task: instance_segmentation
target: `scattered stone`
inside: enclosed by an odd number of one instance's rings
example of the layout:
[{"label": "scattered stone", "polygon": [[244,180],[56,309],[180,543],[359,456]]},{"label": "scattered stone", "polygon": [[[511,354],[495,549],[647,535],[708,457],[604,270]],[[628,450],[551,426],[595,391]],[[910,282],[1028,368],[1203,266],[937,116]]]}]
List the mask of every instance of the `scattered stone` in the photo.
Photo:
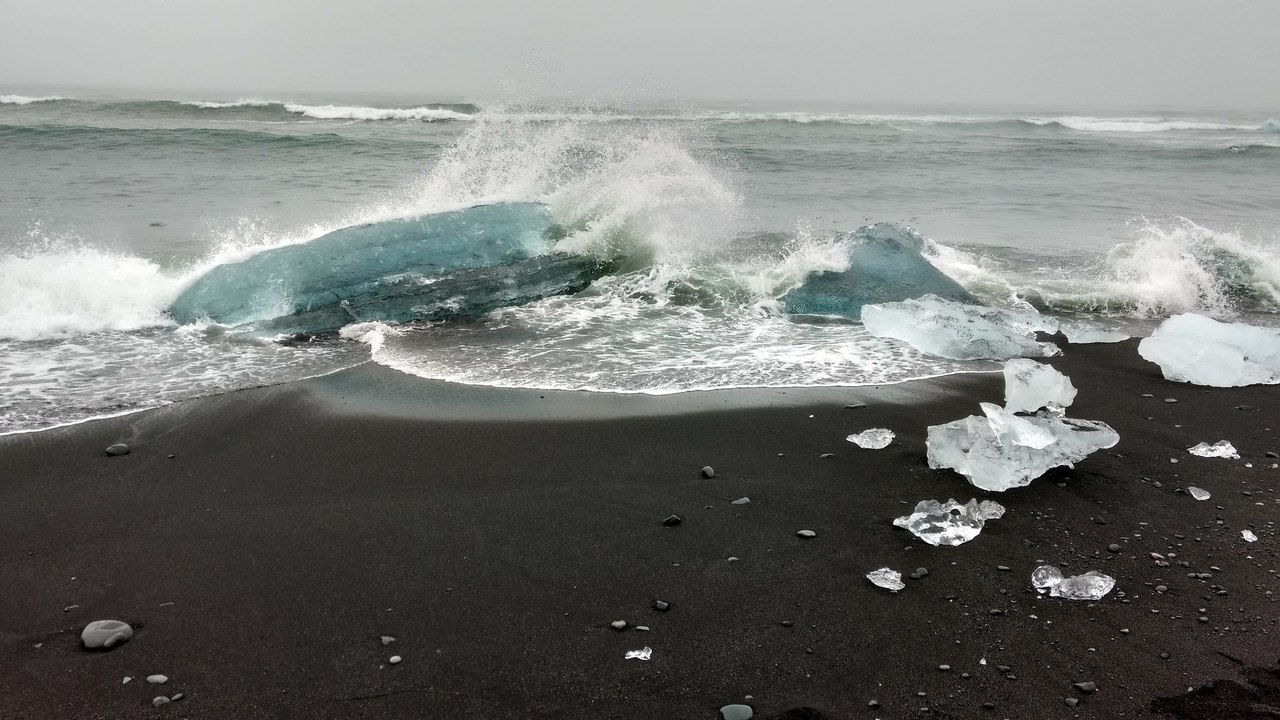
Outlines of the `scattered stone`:
[{"label": "scattered stone", "polygon": [[996,567],[998,571],[1007,572],[1011,571],[1011,567],[1003,565],[1000,565]]},{"label": "scattered stone", "polygon": [[153,674],[146,678],[147,682],[153,684],[163,684],[168,681],[168,677],[162,674]]},{"label": "scattered stone", "polygon": [[170,700],[176,702],[181,700],[185,697],[183,693],[179,692],[174,694],[175,695],[170,696]]},{"label": "scattered stone", "polygon": [[951,666],[947,664],[942,664],[938,666],[938,670],[941,671],[946,672],[951,670]]},{"label": "scattered stone", "polygon": [[650,631],[650,627],[645,625],[639,625],[634,627],[636,631],[646,632]]},{"label": "scattered stone", "polygon": [[127,684],[132,681],[132,677],[130,676],[125,676],[122,681],[122,684]]},{"label": "scattered stone", "polygon": [[1090,681],[1080,682],[1074,683],[1074,687],[1079,691],[1085,693],[1092,693],[1097,690],[1097,686],[1096,682]]},{"label": "scattered stone", "polygon": [[871,582],[877,586],[891,591],[891,592],[896,593],[906,587],[901,578],[901,573],[886,567],[878,569],[867,574],[866,576]]},{"label": "scattered stone", "polygon": [[915,574],[919,575],[920,577],[924,577],[929,575],[929,571],[924,567],[919,567],[915,569]]},{"label": "scattered stone", "polygon": [[803,539],[811,539],[817,537],[817,533],[811,530],[800,530],[796,532],[797,536]]},{"label": "scattered stone", "polygon": [[160,707],[171,702],[170,698],[163,696],[157,696],[153,698],[152,703],[154,707]]},{"label": "scattered stone", "polygon": [[879,701],[875,699],[872,699],[867,703],[867,707],[872,708],[876,708],[880,707]]},{"label": "scattered stone", "polygon": [[380,639],[382,645],[387,646],[396,641],[396,638],[392,636],[381,636]]},{"label": "scattered stone", "polygon": [[1164,593],[1168,591],[1168,587],[1164,585],[1158,585],[1154,588],[1157,593]]},{"label": "scattered stone", "polygon": [[1242,538],[1247,542],[1256,542],[1257,538],[1255,534],[1249,530],[1241,530]]},{"label": "scattered stone", "polygon": [[617,620],[610,623],[611,627],[616,630],[621,631],[625,630],[628,624],[625,620]]},{"label": "scattered stone", "polygon": [[82,632],[81,639],[85,648],[89,649],[104,648],[109,649],[130,639],[133,635],[133,631],[130,625],[121,621],[113,620],[101,620],[89,623]]},{"label": "scattered stone", "polygon": [[1165,398],[1164,401],[1166,403],[1176,403],[1179,401],[1175,398]]},{"label": "scattered stone", "polygon": [[670,604],[662,600],[656,600],[654,604],[654,609],[661,612],[666,612],[671,608]]},{"label": "scattered stone", "polygon": [[1208,500],[1211,498],[1211,494],[1207,491],[1201,488],[1193,486],[1188,486],[1187,490],[1195,500],[1202,501]]},{"label": "scattered stone", "polygon": [[636,659],[644,661],[650,660],[652,656],[652,649],[647,646],[639,650],[627,651],[624,656],[625,660]]},{"label": "scattered stone", "polygon": [[702,467],[701,472],[702,476],[709,479],[715,477],[715,471],[712,466],[708,466]]},{"label": "scattered stone", "polygon": [[736,505],[742,505],[749,504],[751,501],[749,497],[743,497],[732,501],[731,504]]},{"label": "scattered stone", "polygon": [[1122,548],[1119,544],[1114,543],[1107,546],[1107,550],[1112,553],[1117,553],[1121,552]]},{"label": "scattered stone", "polygon": [[671,527],[678,526],[682,523],[682,519],[678,516],[674,514],[669,516],[662,521],[662,524],[667,527]]},{"label": "scattered stone", "polygon": [[1280,458],[1280,454],[1273,451],[1266,451],[1265,456],[1269,458]]},{"label": "scattered stone", "polygon": [[393,665],[399,664],[402,660],[402,657],[398,655],[394,655],[389,658],[388,662]]},{"label": "scattered stone", "polygon": [[1202,616],[1204,615],[1198,617],[1199,622],[1203,623],[1207,623],[1210,619],[1206,616]]},{"label": "scattered stone", "polygon": [[835,457],[834,453],[827,452],[829,453],[824,453],[818,456],[823,459],[828,458]]},{"label": "scattered stone", "polygon": [[721,707],[719,711],[720,720],[749,720],[753,717],[754,713],[753,709],[749,706],[740,704],[731,704]]},{"label": "scattered stone", "polygon": [[1063,699],[1067,706],[1074,707],[1078,705],[1079,701],[1077,698],[1071,697],[1067,697]]},{"label": "scattered stone", "polygon": [[727,558],[727,562],[739,562],[739,558],[735,556],[731,556]]},{"label": "scattered stone", "polygon": [[130,453],[130,449],[128,445],[123,443],[118,443],[111,445],[105,449],[105,453],[109,456],[122,456]]}]

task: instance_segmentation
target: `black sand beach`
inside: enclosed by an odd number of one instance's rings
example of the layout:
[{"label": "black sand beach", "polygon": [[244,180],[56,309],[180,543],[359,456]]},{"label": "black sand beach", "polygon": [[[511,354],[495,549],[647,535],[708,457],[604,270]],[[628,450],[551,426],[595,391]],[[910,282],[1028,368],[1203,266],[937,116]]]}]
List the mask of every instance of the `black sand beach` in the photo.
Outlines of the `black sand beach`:
[{"label": "black sand beach", "polygon": [[[1081,390],[1070,416],[1104,421],[1120,432],[1121,444],[1015,491],[991,495],[925,463],[925,427],[979,413],[978,402],[1004,400],[1000,374],[955,376],[888,388],[730,392],[680,398],[629,398],[466,389],[427,383],[372,365],[309,381],[224,395],[53,431],[0,438],[0,716],[7,718],[714,718],[725,703],[750,703],[759,718],[1280,718],[1277,531],[1280,439],[1280,388],[1207,389],[1166,382],[1130,343],[1070,347],[1054,362]],[[931,548],[890,523],[923,499],[991,497],[1009,508],[972,543]],[[1029,575],[1043,560],[1074,574],[1096,568],[1117,578],[1116,590],[1097,604],[1037,597]],[[110,618],[134,623],[136,637],[106,653],[82,650],[78,634],[88,621]],[[896,595],[873,586],[863,575],[881,566],[929,572]],[[884,451],[861,450],[844,437],[873,426],[893,429],[898,440]],[[1241,460],[1193,458],[1186,447],[1226,439],[1236,444]],[[624,660],[624,652],[652,647],[650,661]],[[128,442],[131,454],[108,458],[104,447]],[[1211,491],[1202,503],[1181,490],[1191,484]],[[161,693],[184,698],[153,709]],[[169,676],[163,687],[144,680],[155,672]]]}]

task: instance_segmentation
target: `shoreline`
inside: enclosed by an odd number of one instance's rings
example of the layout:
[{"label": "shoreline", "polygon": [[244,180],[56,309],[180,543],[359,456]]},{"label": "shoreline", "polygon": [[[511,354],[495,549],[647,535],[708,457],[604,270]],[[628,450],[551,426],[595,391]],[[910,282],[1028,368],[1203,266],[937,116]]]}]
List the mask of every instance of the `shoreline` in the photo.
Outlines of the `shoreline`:
[{"label": "shoreline", "polygon": [[[0,438],[0,574],[15,592],[0,593],[0,709],[12,717],[239,717],[714,718],[721,705],[746,701],[764,719],[807,705],[825,717],[1169,718],[1248,717],[1248,705],[1277,702],[1245,678],[1277,671],[1276,560],[1280,472],[1265,452],[1280,452],[1280,387],[1202,388],[1164,381],[1131,342],[1064,347],[1065,356],[1048,359],[1080,388],[1069,416],[1106,421],[1120,433],[1120,445],[1007,493],[984,493],[950,471],[931,471],[924,462],[925,427],[978,413],[978,402],[1004,400],[1000,374],[971,373],[878,387],[723,392],[725,396],[688,398],[680,413],[652,409],[677,398],[484,388],[429,381],[371,364],[284,385],[237,391],[47,431]],[[931,548],[890,524],[921,499],[993,498],[1009,510],[964,546]],[[1030,589],[1030,571],[1042,560],[1073,574],[1096,568],[1117,578],[1116,590],[1097,604],[1040,598]],[[81,650],[78,630],[97,619],[122,619],[138,629],[134,639],[106,653]],[[863,575],[881,566],[930,572],[895,596],[872,586]],[[884,450],[861,450],[844,437],[872,426],[894,429],[898,441]],[[1222,439],[1234,442],[1242,460],[1196,458],[1185,448]],[[156,710],[151,697],[179,692],[185,698]],[[1192,484],[1213,492],[1200,503],[1179,489]],[[624,652],[652,647],[652,661],[624,660]],[[128,442],[130,455],[106,458],[103,448]],[[163,687],[142,680],[152,672],[170,676]],[[1159,698],[1170,698],[1171,716],[1152,709]],[[1092,694],[1072,688],[1085,680],[1098,683]],[[661,525],[673,513],[685,519],[678,528]]]}]

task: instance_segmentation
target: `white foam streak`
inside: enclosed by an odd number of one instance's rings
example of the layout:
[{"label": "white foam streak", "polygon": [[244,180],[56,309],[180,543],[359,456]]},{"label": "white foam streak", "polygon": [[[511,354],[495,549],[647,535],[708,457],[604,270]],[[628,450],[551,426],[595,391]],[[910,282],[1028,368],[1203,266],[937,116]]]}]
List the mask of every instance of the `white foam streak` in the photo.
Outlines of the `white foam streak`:
[{"label": "white foam streak", "polygon": [[269,107],[275,105],[281,105],[280,101],[257,99],[239,99],[239,100],[227,102],[209,101],[181,101],[182,105],[206,109],[221,109],[243,107]]},{"label": "white foam streak", "polygon": [[409,120],[430,121],[471,120],[471,115],[443,108],[419,107],[401,108],[356,107],[328,105],[308,105],[288,103],[284,105],[286,111],[317,119],[334,120]]},{"label": "white foam streak", "polygon": [[1049,118],[1027,118],[1027,122],[1038,125],[1056,124],[1074,130],[1087,132],[1144,133],[1174,131],[1257,131],[1262,129],[1262,125],[1246,125],[1186,120],[1172,120],[1161,118],[1108,118],[1068,116]]},{"label": "white foam streak", "polygon": [[36,103],[56,101],[68,99],[60,96],[53,96],[33,97],[17,95],[0,95],[0,104],[25,105]]}]

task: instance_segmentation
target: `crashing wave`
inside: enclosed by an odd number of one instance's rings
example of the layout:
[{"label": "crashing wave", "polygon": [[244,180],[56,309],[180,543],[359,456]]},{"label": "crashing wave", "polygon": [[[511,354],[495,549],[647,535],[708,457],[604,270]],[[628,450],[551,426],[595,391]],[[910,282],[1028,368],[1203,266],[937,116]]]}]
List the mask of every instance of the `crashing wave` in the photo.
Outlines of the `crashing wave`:
[{"label": "crashing wave", "polygon": [[1161,118],[1110,118],[1065,116],[1052,118],[1028,118],[1024,120],[1030,124],[1042,126],[1054,125],[1077,131],[1089,132],[1141,133],[1176,131],[1256,131],[1264,128],[1257,125],[1246,125],[1199,121],[1181,120],[1172,120]]},{"label": "crashing wave", "polygon": [[19,105],[26,105],[36,103],[51,102],[65,100],[68,99],[60,96],[51,96],[33,97],[17,95],[0,95],[0,104]]},{"label": "crashing wave", "polygon": [[473,119],[473,112],[463,112],[450,106],[432,105],[428,106],[404,108],[359,107],[328,105],[308,105],[288,103],[283,106],[286,111],[317,119],[332,120],[362,120],[366,121],[385,120],[454,121]]}]

